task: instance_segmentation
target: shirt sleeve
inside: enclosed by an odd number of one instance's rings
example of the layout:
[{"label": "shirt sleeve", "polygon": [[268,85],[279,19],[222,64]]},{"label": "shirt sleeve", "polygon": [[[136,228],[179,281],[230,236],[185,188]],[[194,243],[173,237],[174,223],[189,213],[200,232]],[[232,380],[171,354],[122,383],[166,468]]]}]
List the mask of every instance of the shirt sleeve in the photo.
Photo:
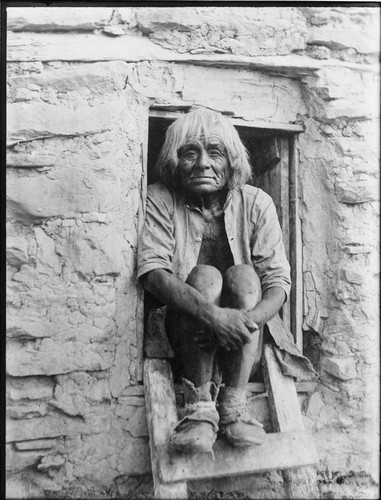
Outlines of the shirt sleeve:
[{"label": "shirt sleeve", "polygon": [[252,242],[252,257],[254,266],[261,282],[263,292],[272,287],[281,287],[285,292],[288,299],[291,287],[290,266],[287,259],[283,242],[282,233],[275,206],[270,196],[262,192],[263,197],[260,204],[254,204],[252,215],[252,221],[254,224],[254,232]]},{"label": "shirt sleeve", "polygon": [[173,212],[173,200],[171,195],[167,189],[161,185],[156,184],[148,186],[147,194],[145,222],[138,243],[137,266],[137,277],[139,278],[148,272],[155,269],[161,268],[172,272],[172,262],[175,245],[172,216]]}]

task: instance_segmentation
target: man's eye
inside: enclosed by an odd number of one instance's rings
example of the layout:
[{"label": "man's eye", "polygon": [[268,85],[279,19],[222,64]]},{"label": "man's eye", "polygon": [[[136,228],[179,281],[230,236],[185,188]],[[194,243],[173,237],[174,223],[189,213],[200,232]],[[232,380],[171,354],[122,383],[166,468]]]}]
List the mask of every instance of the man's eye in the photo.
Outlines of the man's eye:
[{"label": "man's eye", "polygon": [[196,158],[197,157],[197,153],[194,151],[186,151],[182,156],[182,158],[189,160],[192,160]]},{"label": "man's eye", "polygon": [[222,154],[220,150],[216,149],[212,149],[210,150],[209,151],[209,155],[212,157],[217,157],[222,156]]}]

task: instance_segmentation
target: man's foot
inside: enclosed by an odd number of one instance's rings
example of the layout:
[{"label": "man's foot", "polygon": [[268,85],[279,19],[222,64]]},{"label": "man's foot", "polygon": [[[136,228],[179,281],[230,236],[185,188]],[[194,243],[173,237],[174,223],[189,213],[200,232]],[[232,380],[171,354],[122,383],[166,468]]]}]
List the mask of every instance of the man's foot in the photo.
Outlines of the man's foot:
[{"label": "man's foot", "polygon": [[206,453],[211,452],[217,436],[217,432],[212,424],[208,422],[200,422],[188,420],[179,426],[171,436],[170,439],[171,446],[178,451],[189,453]]},{"label": "man's foot", "polygon": [[266,434],[261,423],[254,419],[250,413],[247,403],[246,394],[245,390],[230,387],[226,387],[220,391],[219,415],[220,413],[219,435],[233,446],[238,447],[245,447],[262,444],[266,438]]},{"label": "man's foot", "polygon": [[251,424],[241,421],[236,422],[224,425],[220,425],[220,430],[219,435],[225,439],[230,445],[237,447],[247,447],[262,444],[266,438],[266,434],[260,423],[255,424]]},{"label": "man's foot", "polygon": [[201,386],[195,387],[193,383],[188,380],[183,378],[183,383],[185,407],[185,415],[176,426],[170,438],[171,447],[179,451],[187,453],[207,453],[212,451],[213,444],[216,440],[217,436],[219,417],[216,407],[215,401],[219,390],[213,382],[207,382]]}]

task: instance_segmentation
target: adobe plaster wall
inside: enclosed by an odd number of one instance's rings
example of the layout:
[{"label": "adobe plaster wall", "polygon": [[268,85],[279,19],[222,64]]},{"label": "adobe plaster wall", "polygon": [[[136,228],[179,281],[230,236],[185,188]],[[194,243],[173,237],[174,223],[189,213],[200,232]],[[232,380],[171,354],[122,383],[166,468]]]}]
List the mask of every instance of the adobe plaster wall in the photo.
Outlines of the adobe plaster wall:
[{"label": "adobe plaster wall", "polygon": [[[305,132],[298,139],[300,166],[300,216],[302,224],[305,346],[322,378],[316,389],[302,404],[306,427],[312,431],[321,457],[320,470],[365,472],[378,477],[378,381],[379,173],[379,46],[378,9],[359,7],[330,7],[74,8],[34,8],[8,8],[7,157],[7,254],[8,266],[7,321],[7,466],[11,496],[36,494],[43,489],[58,489],[73,478],[95,478],[106,484],[151,471],[141,378],[141,293],[135,281],[135,253],[140,221],[138,215],[145,193],[145,159],[149,108],[153,106],[179,107],[202,105],[246,119],[267,123],[305,123]],[[265,406],[262,417],[269,419]]]}]

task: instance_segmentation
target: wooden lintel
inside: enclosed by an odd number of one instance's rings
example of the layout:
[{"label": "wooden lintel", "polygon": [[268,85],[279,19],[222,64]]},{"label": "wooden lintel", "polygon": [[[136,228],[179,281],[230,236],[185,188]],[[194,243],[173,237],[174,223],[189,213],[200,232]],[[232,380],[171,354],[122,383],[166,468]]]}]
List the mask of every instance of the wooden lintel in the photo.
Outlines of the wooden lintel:
[{"label": "wooden lintel", "polygon": [[266,471],[266,470],[283,469],[317,463],[317,454],[310,445],[310,437],[304,432],[292,432],[288,433],[278,433],[268,434],[264,443],[260,445],[247,448],[235,448],[219,439],[213,447],[214,457],[210,454],[198,454],[190,455],[175,453],[171,455],[164,446],[159,453],[161,457],[159,468],[161,480],[166,483],[221,477],[230,477]]},{"label": "wooden lintel", "polygon": [[[299,133],[304,132],[305,129],[303,124],[295,123],[269,122],[258,120],[257,121],[249,120],[227,116],[228,120],[235,126],[239,126],[251,128],[266,129],[274,130],[293,133]],[[188,105],[183,106],[179,106],[177,111],[165,109],[161,106],[154,106],[150,108],[150,117],[165,118],[171,120],[176,120],[182,114],[192,108]]]}]

